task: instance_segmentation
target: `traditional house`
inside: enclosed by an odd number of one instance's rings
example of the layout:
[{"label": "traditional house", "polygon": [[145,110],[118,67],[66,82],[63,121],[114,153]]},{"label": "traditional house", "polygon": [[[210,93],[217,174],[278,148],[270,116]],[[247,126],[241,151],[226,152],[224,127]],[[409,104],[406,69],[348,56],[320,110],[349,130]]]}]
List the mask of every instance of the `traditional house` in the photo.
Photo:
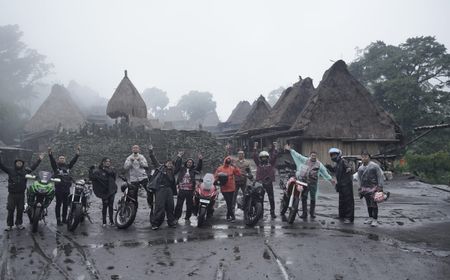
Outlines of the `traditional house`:
[{"label": "traditional house", "polygon": [[30,133],[46,131],[48,130],[59,131],[63,129],[70,130],[77,130],[85,123],[85,118],[76,104],[71,97],[67,89],[60,85],[54,84],[50,94],[44,102],[25,126],[25,131]]},{"label": "traditional house", "polygon": [[240,101],[237,105],[233,110],[227,121],[218,124],[217,129],[218,133],[217,138],[226,138],[231,136],[238,131],[243,122],[244,122],[252,107],[248,101]]}]

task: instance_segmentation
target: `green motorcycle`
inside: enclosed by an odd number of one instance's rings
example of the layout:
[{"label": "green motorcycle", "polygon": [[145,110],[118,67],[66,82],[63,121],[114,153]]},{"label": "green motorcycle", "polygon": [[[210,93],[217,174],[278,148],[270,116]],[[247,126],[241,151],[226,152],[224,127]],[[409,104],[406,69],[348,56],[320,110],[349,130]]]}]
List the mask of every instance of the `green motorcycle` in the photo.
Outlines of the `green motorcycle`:
[{"label": "green motorcycle", "polygon": [[26,211],[30,219],[30,222],[32,226],[32,231],[33,233],[37,232],[39,220],[44,220],[45,224],[45,216],[47,216],[47,207],[49,206],[55,195],[55,189],[54,182],[60,182],[60,179],[56,178],[52,178],[52,173],[45,171],[40,171],[38,176],[30,175],[31,174],[26,175],[26,178],[34,181],[27,189],[27,202],[28,206]]}]

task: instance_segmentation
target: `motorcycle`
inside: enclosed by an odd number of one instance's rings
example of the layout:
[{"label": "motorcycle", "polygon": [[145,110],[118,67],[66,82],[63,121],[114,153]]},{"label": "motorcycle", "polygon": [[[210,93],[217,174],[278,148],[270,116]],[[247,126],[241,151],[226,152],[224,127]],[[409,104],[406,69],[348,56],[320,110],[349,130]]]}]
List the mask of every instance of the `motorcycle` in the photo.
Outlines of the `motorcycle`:
[{"label": "motorcycle", "polygon": [[297,180],[297,175],[295,169],[291,166],[287,165],[285,173],[289,176],[285,184],[280,184],[280,188],[283,190],[283,194],[281,202],[280,213],[282,217],[285,217],[286,212],[289,211],[287,219],[283,218],[283,221],[287,221],[291,225],[295,220],[296,216],[298,212],[298,208],[302,193],[305,188],[307,188],[308,184],[298,179]]},{"label": "motorcycle", "polygon": [[92,194],[92,189],[89,183],[84,180],[75,180],[75,185],[71,187],[71,193],[69,197],[70,204],[69,205],[69,210],[67,222],[67,229],[70,231],[74,231],[80,223],[81,223],[87,218],[92,224],[88,211],[91,203],[90,198]]},{"label": "motorcycle", "polygon": [[123,175],[118,177],[124,181],[124,183],[121,187],[122,193],[123,191],[123,196],[119,199],[118,203],[118,207],[115,216],[115,223],[118,229],[125,229],[129,227],[134,221],[136,217],[138,206],[138,192],[140,187],[145,187],[138,184],[131,184]]},{"label": "motorcycle", "polygon": [[32,231],[33,233],[37,232],[39,221],[43,220],[45,224],[45,218],[47,215],[47,209],[53,199],[55,195],[55,182],[61,182],[60,178],[52,178],[52,173],[45,171],[40,171],[37,176],[29,174],[25,176],[26,178],[34,181],[27,189],[27,204],[26,211],[30,220]]},{"label": "motorcycle", "polygon": [[249,180],[252,184],[247,185],[243,196],[242,201],[238,202],[238,208],[244,211],[244,224],[248,226],[253,226],[262,218],[263,214],[263,204],[264,200],[265,190],[262,183],[254,181],[252,175],[247,176]]},{"label": "motorcycle", "polygon": [[220,187],[226,184],[228,179],[228,175],[224,173],[219,173],[216,182],[214,179],[214,175],[210,173],[207,173],[196,187],[194,194],[193,210],[194,214],[197,214],[197,226],[201,227],[207,219],[207,218],[211,217],[214,211],[214,206],[217,198],[220,191]]}]

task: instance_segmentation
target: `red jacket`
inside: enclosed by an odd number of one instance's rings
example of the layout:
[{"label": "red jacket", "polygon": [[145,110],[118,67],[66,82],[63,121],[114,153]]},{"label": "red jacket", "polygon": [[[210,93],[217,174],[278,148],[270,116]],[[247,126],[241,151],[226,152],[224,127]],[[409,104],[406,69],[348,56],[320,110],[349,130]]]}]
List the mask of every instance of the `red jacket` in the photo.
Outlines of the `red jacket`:
[{"label": "red jacket", "polygon": [[234,192],[235,190],[235,176],[240,176],[241,174],[240,169],[230,164],[231,165],[225,165],[225,161],[228,159],[232,159],[228,155],[224,160],[224,164],[218,167],[215,173],[215,179],[217,179],[219,173],[224,173],[228,174],[228,178],[227,183],[223,186],[221,188],[221,192]]}]

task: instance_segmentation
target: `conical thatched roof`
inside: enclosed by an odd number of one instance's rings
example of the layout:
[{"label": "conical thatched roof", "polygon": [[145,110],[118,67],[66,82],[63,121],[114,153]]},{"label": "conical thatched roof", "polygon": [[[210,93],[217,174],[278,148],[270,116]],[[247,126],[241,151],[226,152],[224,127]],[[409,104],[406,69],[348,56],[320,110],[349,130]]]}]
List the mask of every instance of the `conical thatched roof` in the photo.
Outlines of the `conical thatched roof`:
[{"label": "conical thatched roof", "polygon": [[240,101],[237,105],[233,110],[231,114],[225,123],[232,125],[236,124],[240,124],[244,122],[252,107],[248,101]]},{"label": "conical thatched roof", "polygon": [[375,103],[369,91],[363,86],[350,74],[344,61],[339,60],[329,69],[325,72],[322,80],[315,92],[304,109],[291,128],[291,130],[302,130],[302,136],[309,138],[354,139],[377,140],[394,140],[398,137],[399,128],[391,116]]},{"label": "conical thatched roof", "polygon": [[264,96],[260,95],[260,96],[252,105],[252,107],[245,120],[242,124],[238,131],[238,134],[243,133],[244,133],[255,128],[259,126],[261,122],[265,120],[268,116],[270,112],[271,108]]},{"label": "conical thatched roof", "polygon": [[70,130],[76,130],[86,121],[82,113],[76,104],[72,99],[67,89],[60,85],[54,84],[50,94],[26,125],[25,130],[29,132],[37,132],[47,130],[55,130],[59,128],[64,128]]},{"label": "conical thatched roof", "polygon": [[130,118],[132,117],[137,118],[147,118],[147,108],[145,103],[141,96],[130,80],[127,75],[127,71],[125,69],[125,75],[124,77],[116,89],[113,95],[109,101],[107,107],[107,115],[113,118],[125,117]]},{"label": "conical thatched roof", "polygon": [[259,128],[264,129],[272,129],[276,130],[289,129],[295,121],[306,105],[309,99],[314,94],[314,88],[311,77],[309,78],[302,79],[285,90],[280,97],[272,109],[268,117],[262,123]]}]

